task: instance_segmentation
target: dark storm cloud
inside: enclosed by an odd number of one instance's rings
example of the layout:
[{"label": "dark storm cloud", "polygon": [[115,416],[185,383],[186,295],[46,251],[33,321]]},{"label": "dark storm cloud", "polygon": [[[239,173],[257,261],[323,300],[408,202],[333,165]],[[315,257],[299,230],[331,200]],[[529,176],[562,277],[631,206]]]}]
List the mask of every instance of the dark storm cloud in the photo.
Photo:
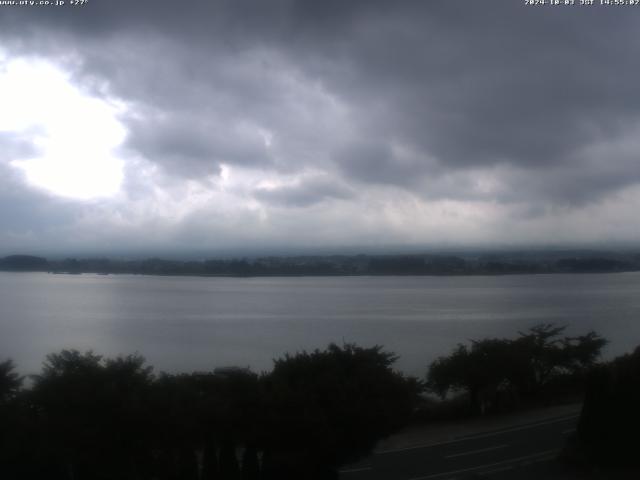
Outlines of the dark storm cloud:
[{"label": "dark storm cloud", "polygon": [[[431,16],[428,11],[402,20],[374,21],[353,30],[350,58],[363,83],[335,75],[329,77],[337,91],[348,92],[347,97],[362,99],[357,103],[363,128],[375,133],[371,137],[404,143],[415,150],[431,154],[449,169],[506,164],[531,170],[534,175],[543,175],[548,167],[568,163],[580,169],[584,163],[577,154],[585,145],[617,139],[633,132],[638,121],[639,97],[633,93],[640,74],[637,65],[638,42],[634,33],[638,14],[629,16],[601,9],[528,10],[521,5],[479,2],[461,4],[454,2]],[[371,172],[363,161],[360,176],[367,180]],[[416,178],[406,174],[407,183]],[[425,174],[431,165],[425,160]],[[374,165],[381,158],[374,154]]]},{"label": "dark storm cloud", "polygon": [[[336,179],[324,184],[309,182],[267,190],[258,188],[252,196],[269,205],[310,206],[328,198],[349,198],[349,191],[334,186],[346,183],[355,188],[386,184],[412,192],[425,199],[490,200],[508,204],[584,206],[640,182],[635,138],[640,127],[640,64],[639,9],[606,7],[531,7],[515,1],[443,1],[194,0],[189,2],[101,0],[80,8],[3,9],[0,13],[0,35],[15,52],[41,52],[73,67],[76,81],[96,94],[115,95],[128,103],[130,111],[121,118],[129,132],[126,147],[178,177],[195,179],[220,173],[222,164],[288,174],[317,169]],[[483,170],[495,176],[499,187],[475,191],[473,176]],[[80,63],[68,59],[70,51],[78,56]]]},{"label": "dark storm cloud", "polygon": [[24,189],[20,171],[10,167],[9,162],[26,159],[36,155],[39,151],[33,144],[29,135],[11,135],[0,131],[0,221],[3,235],[21,234],[29,231],[33,232],[34,228],[39,230],[68,219],[67,212],[58,210],[55,206],[49,205],[42,194]]},{"label": "dark storm cloud", "polygon": [[197,117],[195,121],[186,116],[176,114],[169,118],[159,119],[149,118],[128,122],[130,139],[128,146],[155,162],[163,166],[171,173],[183,174],[187,176],[217,175],[220,171],[220,163],[229,163],[237,165],[269,165],[270,159],[262,140],[254,132],[247,132],[222,124]]},{"label": "dark storm cloud", "polygon": [[40,191],[24,188],[20,173],[0,161],[0,224],[2,228],[0,232],[0,255],[11,253],[11,249],[20,248],[21,244],[27,248],[26,240],[33,240],[48,229],[66,224],[79,214],[80,210],[78,206],[63,200],[53,199]]},{"label": "dark storm cloud", "polygon": [[337,184],[329,179],[316,177],[303,180],[291,185],[287,185],[274,188],[260,188],[255,190],[254,195],[257,198],[269,204],[288,207],[308,207],[329,199],[341,199],[343,200],[352,198],[355,194],[350,189],[342,185]]}]

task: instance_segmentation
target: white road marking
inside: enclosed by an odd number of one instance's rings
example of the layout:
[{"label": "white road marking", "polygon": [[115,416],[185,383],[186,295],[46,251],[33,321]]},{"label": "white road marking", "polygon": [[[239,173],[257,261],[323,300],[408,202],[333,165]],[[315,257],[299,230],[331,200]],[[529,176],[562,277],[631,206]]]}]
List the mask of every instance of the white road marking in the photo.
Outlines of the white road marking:
[{"label": "white road marking", "polygon": [[500,446],[489,447],[461,453],[446,456],[443,458],[452,458],[469,455],[490,451],[507,447],[509,445],[498,445]]},{"label": "white road marking", "polygon": [[574,428],[570,429],[567,429],[562,431],[562,434],[565,435],[571,434],[575,432],[577,430]]},{"label": "white road marking", "polygon": [[493,463],[452,471],[445,472],[437,474],[432,474],[424,476],[414,477],[408,480],[426,480],[434,478],[443,477],[463,473],[482,470],[488,468],[496,467],[510,463],[516,463],[534,459],[539,461],[543,460],[547,457],[552,458],[554,454],[557,454],[558,450],[549,450],[525,456],[515,458]]},{"label": "white road marking", "polygon": [[489,437],[511,432],[524,430],[555,423],[559,423],[579,417],[579,415],[574,415],[536,423],[513,427],[495,431],[482,434],[471,435],[443,442],[439,442],[422,444],[406,447],[379,451],[374,453],[374,455],[378,455],[419,449],[442,445],[447,445],[455,443]]}]

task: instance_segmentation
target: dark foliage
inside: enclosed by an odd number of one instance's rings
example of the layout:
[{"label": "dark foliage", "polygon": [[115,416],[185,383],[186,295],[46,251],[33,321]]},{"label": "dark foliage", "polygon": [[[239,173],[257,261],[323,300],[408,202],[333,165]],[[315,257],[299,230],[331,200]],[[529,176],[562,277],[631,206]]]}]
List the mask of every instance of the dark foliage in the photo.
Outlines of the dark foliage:
[{"label": "dark foliage", "polygon": [[27,255],[12,255],[0,259],[0,270],[15,271],[46,271],[48,268],[48,261],[44,258]]},{"label": "dark foliage", "polygon": [[609,258],[588,258],[584,259],[578,258],[572,258],[558,260],[556,264],[559,271],[577,273],[609,272],[624,271],[630,267],[627,262]]},{"label": "dark foliage", "polygon": [[0,259],[0,270],[17,271],[37,271],[73,274],[87,273],[114,274],[120,273],[158,275],[253,276],[409,275],[497,275],[535,273],[592,273],[634,271],[640,270],[640,256],[632,253],[590,252],[575,252],[576,256],[566,258],[550,251],[546,252],[505,252],[488,255],[463,254],[459,256],[428,254],[394,255],[361,255],[293,256],[223,259],[212,259],[201,261],[172,260],[157,258],[149,258],[142,260],[121,260],[101,258],[69,258],[62,260],[47,260],[43,258],[23,255],[14,255]]},{"label": "dark foliage", "polygon": [[419,392],[419,382],[404,377],[390,369],[396,357],[378,347],[367,349],[351,345],[340,347],[332,345],[327,350],[288,356],[276,361],[273,372],[259,376],[244,369],[222,369],[204,373],[154,376],[143,357],[136,355],[107,359],[93,353],[66,350],[48,356],[39,375],[34,376],[31,389],[21,389],[21,380],[10,361],[0,363],[0,475],[2,479],[127,480],[231,480],[335,478],[337,466],[368,453],[379,439],[401,427],[409,418]]},{"label": "dark foliage", "polygon": [[[265,378],[270,419],[267,442],[271,457],[287,458],[290,478],[304,478],[304,471],[311,467],[322,479],[323,469],[332,470],[344,463],[355,460],[371,451],[377,441],[398,429],[407,422],[415,407],[421,387],[416,379],[406,378],[393,371],[391,367],[396,358],[393,354],[385,352],[378,346],[367,349],[348,344],[342,347],[331,345],[324,351],[304,352],[277,360],[272,374]],[[285,472],[278,470],[280,476]]]},{"label": "dark foliage", "polygon": [[622,356],[605,365],[593,369],[589,376],[586,396],[577,430],[579,445],[589,462],[605,466],[626,467],[640,467],[640,457],[638,453],[638,437],[640,430],[640,346],[633,353]]},{"label": "dark foliage", "polygon": [[588,369],[594,365],[607,341],[594,332],[589,332],[585,335],[576,337],[560,337],[566,328],[549,324],[540,324],[520,333],[517,339],[487,339],[471,342],[470,346],[460,344],[448,357],[440,357],[430,365],[426,383],[431,390],[444,398],[451,389],[468,394],[472,413],[483,413],[500,401],[516,406],[523,398],[529,399],[541,396],[553,386],[558,385],[558,380],[583,380]]},{"label": "dark foliage", "polygon": [[11,400],[19,391],[23,381],[23,378],[18,375],[15,371],[15,365],[12,360],[9,359],[3,362],[0,362],[0,404],[4,404]]},{"label": "dark foliage", "polygon": [[151,380],[151,368],[144,365],[144,359],[136,355],[109,360],[105,360],[91,352],[64,351],[48,356],[41,374],[34,377],[34,386],[28,397],[42,427],[40,437],[52,459],[49,467],[61,478],[90,478],[98,474],[101,478],[117,478],[121,472],[135,471],[148,461],[147,446],[151,439],[151,420],[146,407],[149,399]]}]

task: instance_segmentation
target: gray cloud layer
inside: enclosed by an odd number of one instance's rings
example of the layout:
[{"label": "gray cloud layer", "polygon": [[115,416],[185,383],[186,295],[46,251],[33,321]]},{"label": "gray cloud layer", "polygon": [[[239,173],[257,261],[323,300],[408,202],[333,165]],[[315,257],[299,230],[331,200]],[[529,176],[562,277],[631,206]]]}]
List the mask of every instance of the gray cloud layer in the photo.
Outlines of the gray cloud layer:
[{"label": "gray cloud layer", "polygon": [[[3,9],[0,13],[0,33],[14,56],[27,53],[48,56],[74,73],[76,82],[97,95],[118,97],[131,106],[121,119],[129,133],[123,150],[154,165],[176,182],[221,177],[224,165],[294,179],[276,187],[250,181],[241,191],[242,199],[260,202],[265,220],[278,224],[269,207],[315,208],[329,199],[369,202],[370,196],[388,187],[423,202],[482,202],[535,217],[565,208],[575,212],[603,204],[640,183],[637,135],[640,124],[640,66],[639,9],[606,7],[529,7],[515,1],[346,1],[333,0],[213,1],[195,0],[191,2],[102,0],[81,9]],[[19,139],[0,139],[8,150],[30,148]],[[629,240],[637,232],[624,230],[618,239]],[[332,218],[328,210],[317,217],[320,223]]]}]

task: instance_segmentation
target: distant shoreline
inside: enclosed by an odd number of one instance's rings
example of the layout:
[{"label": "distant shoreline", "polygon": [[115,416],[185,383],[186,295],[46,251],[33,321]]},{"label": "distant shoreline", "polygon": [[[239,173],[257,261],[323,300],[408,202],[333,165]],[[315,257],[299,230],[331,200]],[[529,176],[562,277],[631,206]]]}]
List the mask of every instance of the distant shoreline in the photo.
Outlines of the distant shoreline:
[{"label": "distant shoreline", "polygon": [[154,258],[139,260],[120,260],[105,258],[95,258],[54,260],[28,255],[12,255],[0,259],[0,271],[13,272],[36,272],[73,275],[84,274],[111,275],[122,274],[172,276],[248,278],[273,277],[420,276],[489,276],[582,273],[619,273],[640,271],[640,253],[598,253],[566,255],[536,252],[515,254],[511,253],[484,255],[356,255],[265,257],[250,259],[213,259],[193,261],[173,260]]},{"label": "distant shoreline", "polygon": [[250,275],[228,274],[198,274],[144,273],[131,273],[127,272],[105,273],[93,272],[89,271],[85,272],[63,272],[23,271],[0,270],[3,273],[44,273],[52,275],[60,275],[77,276],[81,275],[116,276],[124,275],[139,276],[172,277],[215,278],[323,278],[346,277],[358,278],[373,277],[480,277],[484,276],[493,277],[509,276],[552,275],[590,275],[638,273],[640,270],[604,271],[572,272],[539,272],[487,273],[453,273],[431,274],[427,273],[423,274],[371,274],[367,273],[357,274],[260,274]]}]

